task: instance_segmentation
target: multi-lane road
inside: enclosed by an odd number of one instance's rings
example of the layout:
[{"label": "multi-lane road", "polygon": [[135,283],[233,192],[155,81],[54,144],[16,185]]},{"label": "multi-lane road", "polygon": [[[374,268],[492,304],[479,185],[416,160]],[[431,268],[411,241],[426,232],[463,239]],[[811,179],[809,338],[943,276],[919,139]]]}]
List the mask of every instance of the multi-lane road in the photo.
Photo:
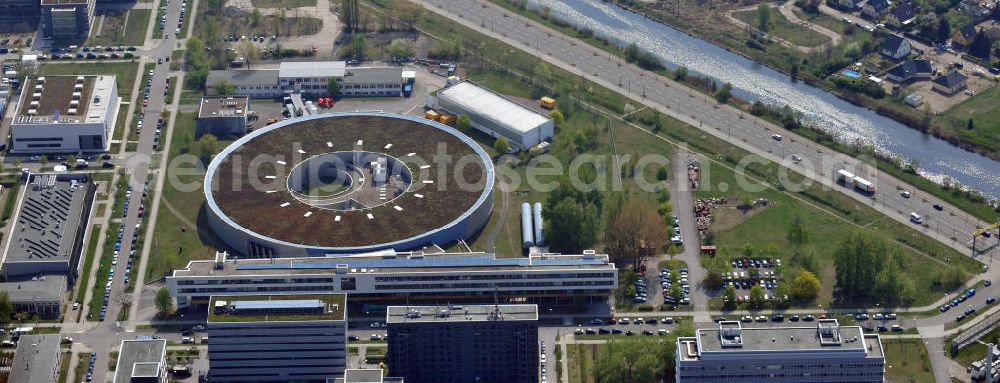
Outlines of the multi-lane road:
[{"label": "multi-lane road", "polygon": [[[713,99],[675,82],[627,63],[620,58],[483,0],[414,0],[430,10],[525,51],[562,68],[616,91],[636,101],[674,117],[753,153],[783,164],[817,182],[823,183],[932,237],[965,254],[970,254],[971,232],[988,224],[931,195],[914,189],[896,178],[864,163],[861,159],[835,152],[766,121],[759,121],[752,115],[718,103]],[[842,167],[876,183],[877,191],[869,196],[835,184],[834,173]],[[925,225],[916,225],[909,222],[911,211],[925,217]],[[904,198],[899,194],[903,190],[911,191],[911,198]],[[802,158],[798,163],[791,161],[792,154]],[[772,139],[773,134],[783,135],[781,140]],[[944,208],[939,212],[933,205],[940,205]]]}]

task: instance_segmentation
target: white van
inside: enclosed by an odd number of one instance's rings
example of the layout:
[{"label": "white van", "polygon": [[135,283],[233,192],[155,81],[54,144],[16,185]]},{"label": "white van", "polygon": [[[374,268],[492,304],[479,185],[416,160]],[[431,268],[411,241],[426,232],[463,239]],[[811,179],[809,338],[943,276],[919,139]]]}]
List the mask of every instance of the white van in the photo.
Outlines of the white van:
[{"label": "white van", "polygon": [[910,217],[910,219],[913,223],[918,224],[922,224],[923,220],[921,216],[915,212],[911,212]]}]

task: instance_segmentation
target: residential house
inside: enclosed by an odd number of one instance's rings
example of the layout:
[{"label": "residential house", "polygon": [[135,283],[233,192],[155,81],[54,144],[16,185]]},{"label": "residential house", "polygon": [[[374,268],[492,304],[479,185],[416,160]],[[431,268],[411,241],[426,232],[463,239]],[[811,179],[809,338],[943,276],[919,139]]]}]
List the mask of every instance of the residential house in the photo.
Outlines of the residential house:
[{"label": "residential house", "polygon": [[954,70],[946,74],[933,80],[933,89],[945,95],[952,95],[965,88],[967,84],[967,77],[955,70]]},{"label": "residential house", "polygon": [[955,31],[952,37],[952,45],[955,46],[956,45],[964,47],[968,47],[973,41],[978,31],[975,27],[975,24],[970,23],[962,27]]},{"label": "residential house", "polygon": [[910,44],[908,40],[902,37],[892,34],[888,34],[884,40],[882,45],[881,52],[884,55],[896,60],[900,60],[908,56],[911,50]]},{"label": "residential house", "polygon": [[901,83],[913,80],[926,80],[930,79],[934,72],[933,66],[929,60],[908,60],[890,69],[887,73],[887,79],[899,83]]},{"label": "residential house", "polygon": [[886,23],[899,29],[908,28],[913,23],[916,17],[916,10],[911,4],[902,4],[893,8],[892,8],[886,16]]},{"label": "residential house", "polygon": [[968,15],[975,18],[986,16],[990,13],[990,9],[986,5],[987,2],[983,2],[979,0],[962,0],[959,4],[958,8]]},{"label": "residential house", "polygon": [[839,0],[838,5],[839,3],[840,7],[848,10],[857,10],[861,8],[865,2],[865,0]]},{"label": "residential house", "polygon": [[877,19],[888,11],[891,4],[888,0],[871,0],[863,5],[862,10],[862,14],[867,17],[871,19]]}]

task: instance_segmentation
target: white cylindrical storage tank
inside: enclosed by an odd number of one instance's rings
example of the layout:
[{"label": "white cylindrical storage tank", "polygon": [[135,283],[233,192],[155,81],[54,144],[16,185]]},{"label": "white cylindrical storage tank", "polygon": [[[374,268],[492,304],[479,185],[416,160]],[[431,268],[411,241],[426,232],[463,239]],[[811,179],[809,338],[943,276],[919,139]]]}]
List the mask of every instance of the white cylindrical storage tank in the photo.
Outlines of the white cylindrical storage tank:
[{"label": "white cylindrical storage tank", "polygon": [[536,245],[540,246],[544,246],[543,231],[542,209],[542,205],[540,202],[536,202],[533,206],[533,214],[534,236],[535,241]]},{"label": "white cylindrical storage tank", "polygon": [[521,206],[521,215],[522,237],[522,246],[525,248],[531,247],[534,244],[532,224],[531,209],[529,203],[524,202]]}]

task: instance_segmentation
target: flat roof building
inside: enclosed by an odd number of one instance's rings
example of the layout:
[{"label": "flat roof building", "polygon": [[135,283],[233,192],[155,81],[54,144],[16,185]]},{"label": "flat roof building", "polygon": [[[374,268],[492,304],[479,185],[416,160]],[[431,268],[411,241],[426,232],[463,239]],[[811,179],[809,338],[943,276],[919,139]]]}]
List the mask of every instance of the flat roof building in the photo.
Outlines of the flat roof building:
[{"label": "flat roof building", "polygon": [[64,174],[41,173],[29,175],[13,218],[14,228],[3,253],[2,264],[4,277],[9,280],[15,277],[54,273],[66,275],[72,280],[75,276],[78,263],[96,189],[87,174],[63,173]]},{"label": "flat roof building", "polygon": [[236,94],[249,96],[249,98],[276,98],[295,93],[316,97],[329,95],[329,79],[337,79],[341,84],[341,96],[349,97],[400,96],[403,88],[403,67],[360,67],[348,69],[345,61],[311,61],[309,62],[281,62],[278,69],[234,70],[215,70],[210,72],[206,79],[206,89],[208,94],[219,95],[217,85],[223,82],[232,85]]},{"label": "flat roof building", "polygon": [[299,294],[285,295],[212,296],[208,307],[207,333],[210,340],[208,350],[210,370],[209,377],[212,382],[327,382],[343,376],[347,361],[346,334],[346,294]]},{"label": "flat roof building", "polygon": [[743,328],[738,321],[722,321],[716,329],[698,329],[695,337],[681,337],[677,339],[676,372],[676,381],[682,383],[719,383],[740,380],[758,383],[781,382],[802,382],[818,376],[825,382],[884,382],[885,358],[879,336],[875,334],[865,334],[859,326],[842,326],[834,319],[817,321],[816,327]]},{"label": "flat roof building", "polygon": [[16,110],[12,124],[11,153],[52,153],[103,152],[108,150],[110,143],[109,138],[118,109],[119,99],[114,75],[94,76],[43,76],[27,80],[22,90],[21,101]]},{"label": "flat roof building", "polygon": [[347,70],[341,84],[340,94],[345,97],[379,97],[384,96],[399,97],[402,91],[403,79],[402,75],[403,71],[401,67],[371,67],[367,68],[354,68]]},{"label": "flat roof building", "polygon": [[201,98],[196,130],[196,135],[211,134],[218,136],[244,135],[247,131],[249,100],[248,96],[232,96],[210,97],[206,96]]},{"label": "flat roof building", "polygon": [[137,339],[135,340],[123,340],[120,345],[117,363],[112,383],[162,383],[167,381],[166,360],[166,339]]},{"label": "flat roof building", "polygon": [[422,306],[388,306],[386,322],[388,343],[387,362],[391,375],[401,377],[409,383],[512,382],[537,382],[539,378],[538,363],[539,350],[538,337],[538,305],[508,305]]},{"label": "flat roof building", "polygon": [[61,312],[64,293],[69,286],[67,278],[65,274],[54,273],[31,276],[13,277],[0,284],[0,291],[6,291],[16,312],[22,312],[33,313],[44,319],[58,318]]},{"label": "flat roof building", "polygon": [[385,251],[377,253],[330,258],[288,258],[227,260],[222,254],[214,260],[188,262],[187,268],[175,270],[167,279],[167,285],[180,308],[195,304],[206,304],[212,294],[244,295],[286,293],[324,293],[339,292],[351,294],[353,302],[453,302],[476,301],[497,292],[502,301],[514,300],[553,306],[587,306],[604,303],[617,287],[617,270],[607,256],[588,252],[582,255],[564,255],[548,254],[517,258],[498,258],[488,253],[459,253],[425,254],[421,252],[402,253]]},{"label": "flat roof building", "polygon": [[48,334],[44,335],[20,335],[7,381],[9,383],[55,383],[58,377],[60,362],[60,336],[56,334]]},{"label": "flat roof building", "polygon": [[436,103],[441,108],[455,115],[468,115],[475,128],[493,137],[504,137],[515,150],[525,150],[553,137],[554,123],[552,119],[473,82],[464,81],[448,87],[438,93]]},{"label": "flat roof building", "polygon": [[285,93],[299,93],[313,95],[327,95],[330,78],[342,80],[346,72],[346,61],[321,61],[319,62],[282,62],[279,67],[278,83]]},{"label": "flat roof building", "polygon": [[235,94],[246,95],[252,98],[276,98],[282,95],[281,88],[278,83],[278,77],[279,71],[275,69],[256,70],[211,70],[206,78],[206,93],[212,95],[220,95],[218,85],[226,83],[232,86]]}]

